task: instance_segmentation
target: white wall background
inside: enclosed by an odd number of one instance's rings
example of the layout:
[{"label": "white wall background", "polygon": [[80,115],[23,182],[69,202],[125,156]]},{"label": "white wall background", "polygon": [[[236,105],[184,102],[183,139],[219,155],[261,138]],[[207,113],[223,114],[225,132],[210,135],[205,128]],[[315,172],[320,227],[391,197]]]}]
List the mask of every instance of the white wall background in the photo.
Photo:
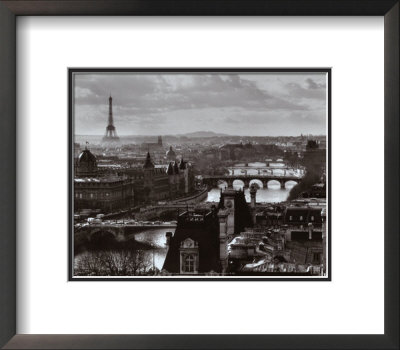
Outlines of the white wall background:
[{"label": "white wall background", "polygon": [[[309,17],[201,18],[101,17],[19,17],[17,29],[18,127],[18,333],[327,333],[383,333],[383,256],[383,112],[383,17]],[[332,282],[67,282],[67,144],[67,67],[332,67]]]}]

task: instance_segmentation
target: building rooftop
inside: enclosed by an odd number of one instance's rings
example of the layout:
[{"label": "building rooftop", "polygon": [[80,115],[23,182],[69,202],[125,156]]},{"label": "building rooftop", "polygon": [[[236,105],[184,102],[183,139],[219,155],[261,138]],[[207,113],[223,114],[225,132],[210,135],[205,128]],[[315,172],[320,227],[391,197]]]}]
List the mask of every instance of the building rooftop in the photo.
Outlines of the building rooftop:
[{"label": "building rooftop", "polygon": [[127,176],[120,176],[112,175],[114,176],[99,177],[93,178],[95,177],[83,177],[79,178],[79,177],[74,178],[74,182],[79,183],[110,183],[115,182],[122,181],[127,179]]},{"label": "building rooftop", "polygon": [[220,268],[219,259],[219,226],[218,219],[212,211],[205,214],[191,212],[185,212],[179,216],[176,230],[172,238],[171,236],[168,252],[164,264],[163,269],[171,273],[179,273],[180,269],[180,252],[181,242],[182,242],[189,238],[196,242],[197,242],[199,251],[199,272],[202,273],[213,271],[219,272]]},{"label": "building rooftop", "polygon": [[84,162],[96,162],[96,158],[86,147],[86,149],[82,151],[78,157],[78,161],[79,163]]},{"label": "building rooftop", "polygon": [[146,158],[145,164],[143,166],[144,169],[149,169],[154,168],[154,164],[152,160],[149,152],[148,151]]}]

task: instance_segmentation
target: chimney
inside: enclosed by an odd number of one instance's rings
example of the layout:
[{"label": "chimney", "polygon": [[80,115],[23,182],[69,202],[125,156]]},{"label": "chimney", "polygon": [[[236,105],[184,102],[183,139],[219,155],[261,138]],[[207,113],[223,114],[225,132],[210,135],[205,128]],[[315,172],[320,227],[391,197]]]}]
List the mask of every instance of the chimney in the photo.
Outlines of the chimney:
[{"label": "chimney", "polygon": [[228,266],[228,262],[227,239],[228,239],[227,232],[227,224],[228,214],[229,214],[228,210],[220,209],[218,213],[219,225],[219,258],[221,266],[222,272],[224,275],[227,270]]},{"label": "chimney", "polygon": [[256,205],[256,197],[257,189],[255,185],[253,185],[255,184],[251,185],[250,189],[251,203],[251,208],[255,209]]},{"label": "chimney", "polygon": [[220,238],[224,238],[225,240],[227,233],[227,225],[228,211],[226,210],[220,209],[218,213],[219,223],[219,234]]},{"label": "chimney", "polygon": [[167,232],[166,235],[166,246],[169,247],[171,242],[172,234],[172,232]]},{"label": "chimney", "polygon": [[309,240],[312,240],[313,228],[313,224],[311,223],[308,224]]}]

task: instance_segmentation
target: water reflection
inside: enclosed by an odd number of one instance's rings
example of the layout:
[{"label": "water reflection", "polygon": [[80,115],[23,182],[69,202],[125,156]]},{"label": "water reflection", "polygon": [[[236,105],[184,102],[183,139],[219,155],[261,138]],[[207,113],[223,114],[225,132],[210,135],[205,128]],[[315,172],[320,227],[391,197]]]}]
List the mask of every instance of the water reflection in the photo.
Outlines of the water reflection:
[{"label": "water reflection", "polygon": [[152,260],[154,255],[154,264],[157,269],[161,270],[163,266],[165,259],[167,251],[165,243],[166,243],[166,232],[170,231],[174,233],[175,228],[163,228],[161,229],[151,229],[135,234],[134,236],[137,241],[145,243],[149,243],[153,245],[154,249],[148,251],[148,258]]},{"label": "water reflection", "polygon": [[[258,189],[256,196],[256,202],[272,203],[281,202],[287,200],[291,188],[295,186],[297,182],[287,181],[285,189],[281,189],[279,182],[275,181],[270,181],[268,184],[268,189],[262,188]],[[224,183],[219,185],[218,184],[218,188],[214,188],[208,192],[207,202],[218,202],[220,198],[220,192],[221,188],[224,189],[227,185]],[[243,188],[243,183],[240,181],[234,181],[233,188],[238,190]],[[244,192],[245,196],[247,202],[250,202],[250,197],[249,188],[245,188]]]}]

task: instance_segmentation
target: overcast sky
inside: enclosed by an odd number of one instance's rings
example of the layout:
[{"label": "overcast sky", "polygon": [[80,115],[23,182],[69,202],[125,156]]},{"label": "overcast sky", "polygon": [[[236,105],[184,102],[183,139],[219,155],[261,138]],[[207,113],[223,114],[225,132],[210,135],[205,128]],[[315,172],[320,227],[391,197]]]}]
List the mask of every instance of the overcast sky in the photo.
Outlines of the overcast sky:
[{"label": "overcast sky", "polygon": [[326,73],[255,73],[251,74],[227,73],[221,74],[183,73],[86,73],[75,75],[75,134],[80,135],[104,135],[108,117],[108,98],[111,92],[113,99],[113,108],[114,122],[118,135],[152,135],[181,134],[198,131],[211,131],[233,135],[266,136],[313,134],[326,134]]}]

